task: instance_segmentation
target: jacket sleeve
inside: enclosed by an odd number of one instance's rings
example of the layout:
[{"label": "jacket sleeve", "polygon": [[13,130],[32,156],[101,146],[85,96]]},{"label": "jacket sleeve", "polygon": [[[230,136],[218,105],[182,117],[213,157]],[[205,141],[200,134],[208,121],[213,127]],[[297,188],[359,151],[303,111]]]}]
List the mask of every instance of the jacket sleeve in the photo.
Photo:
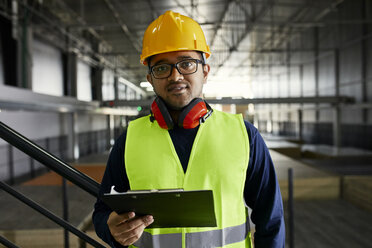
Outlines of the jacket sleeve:
[{"label": "jacket sleeve", "polygon": [[262,137],[257,130],[252,124],[245,122],[250,142],[250,157],[245,184],[244,197],[247,204],[252,210],[251,219],[255,226],[254,243],[256,248],[283,248],[285,245],[285,230],[282,199],[279,186],[274,167],[269,151]]},{"label": "jacket sleeve", "polygon": [[[105,193],[109,193],[111,189],[111,186],[115,186],[115,190],[119,192],[126,192],[129,188],[129,182],[126,174],[124,160],[124,153],[126,133],[125,131],[116,141],[115,144],[110,153],[105,172],[102,180],[100,189],[99,196],[103,195]],[[112,247],[120,248],[125,247],[117,243],[112,236],[109,230],[107,223],[108,218],[112,210],[104,203],[98,197],[94,207],[93,217],[93,222],[97,235],[104,241]]]}]

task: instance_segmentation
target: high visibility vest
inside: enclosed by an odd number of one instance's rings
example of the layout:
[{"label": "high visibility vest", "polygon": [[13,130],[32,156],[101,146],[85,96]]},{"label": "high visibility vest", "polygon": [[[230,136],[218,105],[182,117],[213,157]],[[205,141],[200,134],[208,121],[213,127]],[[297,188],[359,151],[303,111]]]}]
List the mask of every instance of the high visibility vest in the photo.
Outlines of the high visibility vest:
[{"label": "high visibility vest", "polygon": [[186,173],[184,172],[168,131],[159,127],[157,121],[151,122],[148,116],[130,122],[127,133],[125,148],[125,166],[131,190],[143,190],[181,188],[185,190],[213,190],[217,227],[211,228],[146,228],[140,239],[129,247],[180,248],[219,247],[236,248],[251,247],[251,240],[247,209],[245,205],[243,194],[249,158],[249,141],[245,125],[241,115],[232,115],[215,110],[210,118],[201,124],[194,141]]}]

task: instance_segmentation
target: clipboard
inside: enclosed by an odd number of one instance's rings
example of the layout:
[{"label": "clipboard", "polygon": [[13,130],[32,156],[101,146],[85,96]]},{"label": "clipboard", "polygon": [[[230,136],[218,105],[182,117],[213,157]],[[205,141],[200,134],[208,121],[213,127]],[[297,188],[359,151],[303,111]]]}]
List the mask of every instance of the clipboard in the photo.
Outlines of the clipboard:
[{"label": "clipboard", "polygon": [[135,212],[137,216],[151,215],[154,217],[154,221],[148,228],[184,227],[217,227],[214,207],[213,194],[212,190],[186,191],[180,190],[176,190],[162,190],[140,191],[131,191],[123,193],[115,193],[105,194],[101,196],[101,200],[114,211],[119,214],[129,212]]}]

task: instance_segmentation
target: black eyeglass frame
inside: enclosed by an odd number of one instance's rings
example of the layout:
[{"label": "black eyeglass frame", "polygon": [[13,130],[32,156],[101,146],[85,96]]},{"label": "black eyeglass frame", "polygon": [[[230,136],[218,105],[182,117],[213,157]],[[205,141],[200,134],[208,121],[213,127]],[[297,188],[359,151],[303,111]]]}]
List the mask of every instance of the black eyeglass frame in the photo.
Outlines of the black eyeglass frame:
[{"label": "black eyeglass frame", "polygon": [[[199,59],[192,58],[188,58],[177,62],[178,63],[170,64],[166,63],[158,64],[154,65],[149,68],[149,74],[150,72],[152,76],[157,79],[162,79],[167,78],[172,75],[173,70],[174,66],[180,74],[183,75],[190,75],[196,73],[198,69],[198,64],[205,65],[204,61],[203,61]],[[179,64],[186,61],[191,61],[189,60],[196,62],[196,68],[194,72],[190,73],[184,73],[180,72],[180,68],[179,70],[178,65]],[[161,65],[167,65],[171,66],[169,75],[168,76],[160,77],[160,78],[155,76],[153,72],[153,68]]]}]

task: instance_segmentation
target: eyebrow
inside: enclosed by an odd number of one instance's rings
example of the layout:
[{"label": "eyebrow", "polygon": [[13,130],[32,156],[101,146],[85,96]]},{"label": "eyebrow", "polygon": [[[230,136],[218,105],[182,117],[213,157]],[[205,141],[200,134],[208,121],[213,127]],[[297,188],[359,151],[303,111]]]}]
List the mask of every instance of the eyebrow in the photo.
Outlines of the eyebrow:
[{"label": "eyebrow", "polygon": [[184,55],[186,56],[180,56],[176,58],[179,59],[196,59],[190,56],[188,56]]},{"label": "eyebrow", "polygon": [[[197,59],[190,56],[185,55],[183,56],[178,56],[177,58],[178,60],[189,59]],[[154,64],[153,66],[165,63],[169,63],[170,62],[166,59],[162,59],[160,60],[155,63]]]}]

